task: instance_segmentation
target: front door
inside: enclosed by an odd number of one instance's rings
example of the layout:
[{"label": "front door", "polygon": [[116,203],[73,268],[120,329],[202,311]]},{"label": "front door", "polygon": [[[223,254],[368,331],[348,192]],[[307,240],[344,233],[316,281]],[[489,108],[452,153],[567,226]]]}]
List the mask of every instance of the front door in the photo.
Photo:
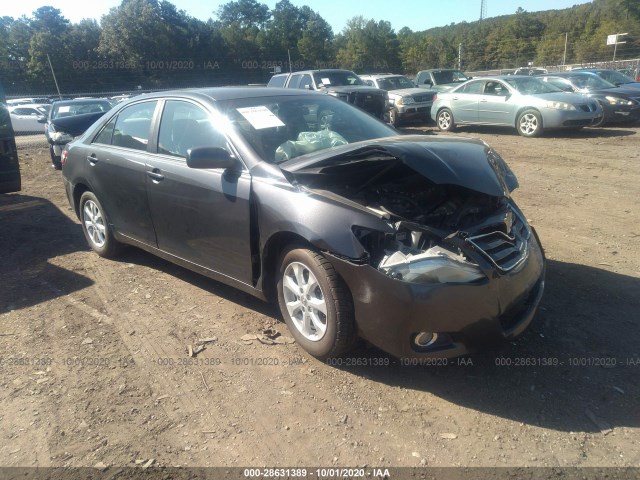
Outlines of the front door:
[{"label": "front door", "polygon": [[175,256],[251,285],[250,211],[251,176],[246,169],[235,172],[218,169],[192,169],[186,165],[187,150],[196,147],[215,147],[230,148],[225,137],[216,127],[208,112],[199,105],[184,100],[169,100],[165,103],[160,123],[156,153],[147,162],[147,189],[150,208],[159,248]]}]

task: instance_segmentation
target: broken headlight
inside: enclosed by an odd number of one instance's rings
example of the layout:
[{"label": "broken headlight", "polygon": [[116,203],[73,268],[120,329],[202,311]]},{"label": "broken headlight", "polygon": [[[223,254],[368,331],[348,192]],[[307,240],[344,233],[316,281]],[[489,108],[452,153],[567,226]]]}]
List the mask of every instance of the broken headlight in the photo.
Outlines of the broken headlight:
[{"label": "broken headlight", "polygon": [[478,265],[468,262],[465,258],[439,246],[434,246],[419,254],[408,254],[398,251],[384,257],[377,268],[392,278],[414,283],[469,283],[485,277]]}]

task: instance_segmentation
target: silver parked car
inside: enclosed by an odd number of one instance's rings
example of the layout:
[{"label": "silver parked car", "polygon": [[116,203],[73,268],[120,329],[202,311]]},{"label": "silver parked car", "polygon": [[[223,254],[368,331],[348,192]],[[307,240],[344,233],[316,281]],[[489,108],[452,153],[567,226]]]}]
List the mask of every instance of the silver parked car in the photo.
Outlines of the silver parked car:
[{"label": "silver parked car", "polygon": [[361,75],[360,78],[368,85],[387,91],[391,107],[389,111],[389,122],[394,126],[399,126],[404,120],[413,119],[428,121],[433,99],[435,92],[429,92],[424,89],[415,87],[414,83],[406,77],[402,75],[390,74],[373,74],[369,75]]},{"label": "silver parked car", "polygon": [[603,116],[602,108],[599,103],[585,95],[566,92],[537,78],[528,76],[498,76],[473,79],[448,92],[438,93],[431,110],[431,116],[441,131],[450,131],[458,124],[473,124],[506,126],[515,127],[520,135],[527,137],[535,137],[541,135],[544,129],[571,128],[575,129],[598,124]]}]

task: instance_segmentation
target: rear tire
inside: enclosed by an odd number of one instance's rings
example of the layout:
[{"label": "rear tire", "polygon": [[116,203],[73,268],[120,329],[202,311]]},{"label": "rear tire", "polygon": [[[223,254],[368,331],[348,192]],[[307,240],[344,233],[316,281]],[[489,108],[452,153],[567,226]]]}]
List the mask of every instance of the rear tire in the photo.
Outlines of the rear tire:
[{"label": "rear tire", "polygon": [[350,349],[354,342],[355,334],[355,326],[353,308],[350,292],[331,264],[320,254],[300,246],[293,246],[282,255],[277,276],[277,292],[280,311],[292,335],[300,346],[310,354],[320,360],[340,355]]},{"label": "rear tire", "polygon": [[101,204],[95,195],[89,191],[85,191],[80,198],[79,206],[80,218],[84,234],[90,247],[100,256],[106,258],[111,258],[116,257],[121,250],[122,246],[113,236],[107,217]]}]

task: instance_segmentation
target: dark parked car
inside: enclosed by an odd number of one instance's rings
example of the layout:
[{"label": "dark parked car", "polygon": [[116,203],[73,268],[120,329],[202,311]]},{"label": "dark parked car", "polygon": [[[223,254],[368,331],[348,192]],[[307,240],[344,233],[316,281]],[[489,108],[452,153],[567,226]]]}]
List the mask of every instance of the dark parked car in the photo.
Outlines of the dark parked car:
[{"label": "dark parked car", "polygon": [[602,78],[607,81],[617,86],[638,89],[640,89],[640,83],[634,79],[616,70],[610,69],[577,69],[576,71],[581,71],[594,73]]},{"label": "dark parked car", "polygon": [[50,145],[50,155],[53,167],[57,169],[61,169],[61,153],[64,145],[83,132],[93,123],[108,111],[109,111],[116,102],[105,99],[78,99],[76,100],[65,100],[54,102],[46,120],[45,129],[45,135]]},{"label": "dark parked car", "polygon": [[6,193],[20,191],[21,187],[21,178],[16,144],[9,111],[5,104],[0,103],[0,193]]},{"label": "dark parked car", "polygon": [[547,69],[539,67],[523,67],[516,69],[513,73],[513,75],[521,75],[532,76],[543,75],[548,73]]},{"label": "dark parked car", "polygon": [[[545,262],[538,238],[509,194],[518,184],[511,170],[497,153],[481,140],[448,137],[398,136],[396,130],[345,102],[313,92],[268,88],[219,88],[156,93],[124,101],[63,151],[63,178],[68,199],[79,217],[90,247],[103,257],[115,256],[122,243],[131,244],[263,299],[276,300],[293,337],[310,354],[323,359],[347,351],[358,336],[399,357],[454,356],[522,334],[532,320],[543,291]],[[327,124],[320,121],[329,112]]]},{"label": "dark parked car", "polygon": [[383,119],[388,109],[388,95],[385,91],[366,85],[360,77],[352,71],[337,69],[323,69],[273,75],[268,83],[268,87],[288,88],[293,89],[313,90],[331,95],[356,106],[378,118]]},{"label": "dark parked car", "polygon": [[603,109],[604,115],[600,123],[592,126],[602,126],[607,123],[637,121],[640,117],[640,91],[636,89],[618,87],[606,81],[594,73],[573,71],[552,74],[540,77],[544,81],[567,92],[581,93],[598,101]]}]

